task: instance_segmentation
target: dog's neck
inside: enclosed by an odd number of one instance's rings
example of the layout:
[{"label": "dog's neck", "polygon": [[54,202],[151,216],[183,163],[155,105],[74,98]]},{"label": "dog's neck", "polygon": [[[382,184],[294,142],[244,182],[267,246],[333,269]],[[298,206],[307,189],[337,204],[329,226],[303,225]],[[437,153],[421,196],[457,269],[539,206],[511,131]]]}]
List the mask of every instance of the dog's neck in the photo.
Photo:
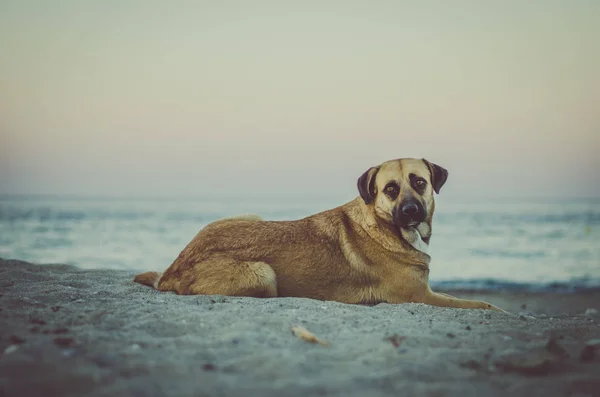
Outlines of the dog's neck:
[{"label": "dog's neck", "polygon": [[[360,197],[348,204],[356,209],[357,215],[363,218],[364,231],[390,251],[405,254],[411,251],[415,254],[415,260],[424,264],[428,265],[430,261],[430,257],[427,252],[431,228],[428,223],[424,222],[414,227],[401,229],[401,233],[398,233],[398,229],[394,226],[387,224],[376,217],[373,210],[363,203]],[[410,247],[407,252],[407,247]]]}]

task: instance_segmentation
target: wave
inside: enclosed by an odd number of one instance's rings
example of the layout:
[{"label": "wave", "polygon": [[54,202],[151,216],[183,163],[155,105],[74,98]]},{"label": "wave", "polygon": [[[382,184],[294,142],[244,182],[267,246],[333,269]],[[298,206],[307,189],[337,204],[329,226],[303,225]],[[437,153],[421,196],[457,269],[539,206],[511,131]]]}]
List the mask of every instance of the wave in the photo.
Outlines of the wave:
[{"label": "wave", "polygon": [[517,282],[505,280],[491,279],[465,279],[430,281],[430,285],[435,289],[449,291],[474,291],[478,292],[491,291],[532,292],[572,293],[600,292],[600,279],[584,278],[579,278],[568,281],[542,282],[537,283],[527,282]]},{"label": "wave", "polygon": [[589,210],[585,211],[568,212],[560,214],[551,214],[545,213],[533,214],[526,212],[506,213],[484,212],[477,212],[473,213],[465,212],[444,213],[436,214],[436,221],[444,223],[455,223],[457,219],[469,221],[479,225],[500,224],[510,224],[514,225],[527,224],[573,224],[600,225],[600,212]]},{"label": "wave", "polygon": [[169,222],[193,222],[206,223],[243,213],[251,212],[255,213],[259,212],[264,219],[271,220],[284,220],[299,219],[310,214],[306,211],[294,210],[242,211],[232,211],[231,213],[223,211],[184,212],[154,211],[135,211],[77,210],[60,210],[44,207],[29,209],[22,209],[14,207],[0,207],[0,222],[13,223],[23,221],[37,221],[47,223],[57,221],[61,222],[100,221],[112,220],[119,221],[140,221],[148,219],[160,219]]},{"label": "wave", "polygon": [[120,211],[116,212],[87,210],[57,210],[45,207],[40,207],[32,209],[22,209],[11,207],[0,207],[0,221],[4,221],[11,222],[27,220],[36,220],[41,222],[64,221],[102,220],[114,219],[119,220],[141,220],[153,216],[153,213],[149,212]]}]

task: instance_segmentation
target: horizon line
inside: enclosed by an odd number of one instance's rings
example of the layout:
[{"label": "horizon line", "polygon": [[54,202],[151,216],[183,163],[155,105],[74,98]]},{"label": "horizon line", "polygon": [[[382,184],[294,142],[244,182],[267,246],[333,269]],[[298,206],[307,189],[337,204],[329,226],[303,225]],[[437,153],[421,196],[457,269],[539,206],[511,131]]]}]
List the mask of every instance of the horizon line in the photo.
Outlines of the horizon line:
[{"label": "horizon line", "polygon": [[[338,199],[345,194],[321,194],[317,195],[287,194],[249,194],[242,197],[238,196],[234,198],[227,194],[221,195],[208,194],[186,195],[119,195],[70,194],[36,193],[0,193],[0,199],[17,199],[21,198],[30,199],[69,199],[98,200],[196,200],[211,199],[228,200],[251,199],[266,199],[270,197],[285,199]],[[564,200],[568,199],[579,200],[600,200],[600,196],[572,196],[567,195],[561,196],[504,196],[498,195],[488,196],[484,195],[480,196],[458,196],[455,195],[447,197],[442,196],[441,200],[491,200],[495,201],[502,200]],[[359,197],[358,193],[352,197]]]}]

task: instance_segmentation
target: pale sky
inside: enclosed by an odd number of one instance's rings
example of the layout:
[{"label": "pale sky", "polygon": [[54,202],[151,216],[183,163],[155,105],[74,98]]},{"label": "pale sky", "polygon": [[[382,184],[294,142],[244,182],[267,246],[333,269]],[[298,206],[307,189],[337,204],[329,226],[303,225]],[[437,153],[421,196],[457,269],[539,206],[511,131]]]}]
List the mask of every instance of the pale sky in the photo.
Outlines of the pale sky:
[{"label": "pale sky", "polygon": [[55,1],[1,0],[0,5],[0,194],[32,194],[125,196],[223,196],[268,195],[353,196],[356,192],[356,179],[370,166],[397,157],[424,157],[449,169],[450,177],[442,192],[450,197],[600,196],[600,1],[319,1]]}]

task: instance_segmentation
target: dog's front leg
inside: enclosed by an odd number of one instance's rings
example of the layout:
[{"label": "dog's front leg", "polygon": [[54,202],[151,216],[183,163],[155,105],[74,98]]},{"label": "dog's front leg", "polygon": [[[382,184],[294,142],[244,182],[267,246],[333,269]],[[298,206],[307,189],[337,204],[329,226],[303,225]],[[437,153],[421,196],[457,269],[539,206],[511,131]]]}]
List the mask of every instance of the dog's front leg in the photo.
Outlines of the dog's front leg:
[{"label": "dog's front leg", "polygon": [[422,303],[443,307],[447,307],[467,309],[482,309],[499,311],[507,313],[505,311],[497,307],[486,302],[456,298],[446,294],[436,293],[428,289]]},{"label": "dog's front leg", "polygon": [[436,293],[436,294],[444,296],[455,299],[457,298],[453,296],[445,293],[437,292]]}]

